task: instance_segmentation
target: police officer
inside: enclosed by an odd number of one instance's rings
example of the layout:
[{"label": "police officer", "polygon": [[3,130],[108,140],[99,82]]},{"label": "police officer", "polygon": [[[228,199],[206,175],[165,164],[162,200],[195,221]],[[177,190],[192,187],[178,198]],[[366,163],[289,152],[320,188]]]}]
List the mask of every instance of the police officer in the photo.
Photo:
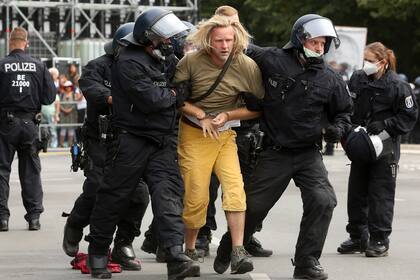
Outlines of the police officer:
[{"label": "police officer", "polygon": [[[351,99],[342,78],[324,63],[323,56],[333,43],[338,47],[339,41],[332,22],[327,18],[312,13],[299,18],[293,26],[290,42],[282,48],[253,48],[249,54],[257,63],[262,71],[266,94],[261,104],[248,99],[248,109],[263,111],[260,126],[266,136],[263,150],[260,154],[250,184],[246,187],[247,207],[244,239],[248,240],[281,196],[292,178],[301,191],[304,209],[294,260],[295,268],[293,278],[298,279],[327,279],[328,275],[321,266],[319,261],[336,201],[335,193],[328,179],[327,174],[318,145],[322,129],[322,114],[326,113],[330,124],[326,130],[324,137],[325,141],[337,142],[350,127]],[[225,233],[219,246],[214,264],[215,271],[222,274],[230,264],[228,255],[230,244],[229,235]]]},{"label": "police officer", "polygon": [[[82,129],[84,148],[89,158],[89,163],[84,167],[85,180],[82,194],[78,197],[64,227],[63,249],[67,255],[74,257],[78,250],[78,246],[83,234],[83,228],[89,224],[90,216],[95,203],[97,188],[103,184],[106,149],[105,143],[108,139],[108,120],[110,116],[112,102],[111,91],[111,68],[114,56],[118,51],[118,41],[132,31],[134,27],[134,22],[121,25],[115,33],[113,41],[106,44],[105,49],[106,54],[89,62],[86,66],[79,81],[80,88],[87,100],[87,117],[86,122]],[[149,202],[147,187],[142,180],[137,187],[130,202],[130,206],[119,222],[112,253],[112,261],[121,265],[124,270],[140,270],[141,266],[139,261],[135,259],[135,253],[132,247],[132,242],[140,233],[140,224]],[[99,125],[98,119],[102,119]]]},{"label": "police officer", "polygon": [[346,229],[351,238],[341,244],[337,249],[339,253],[345,253],[365,252],[366,257],[380,257],[388,255],[389,243],[389,235],[391,234],[398,163],[400,156],[400,147],[401,135],[408,133],[416,123],[417,111],[417,106],[409,84],[398,77],[395,72],[396,66],[396,59],[394,53],[380,42],[375,42],[366,46],[364,53],[365,62],[362,70],[357,71],[352,75],[349,86],[354,98],[354,112],[352,119],[353,125],[366,127],[367,131],[370,135],[379,135],[382,139],[386,139],[390,136],[392,140],[392,152],[385,155],[372,162],[352,160],[348,189],[348,203],[347,208],[349,220]]},{"label": "police officer", "polygon": [[183,207],[183,185],[178,166],[175,146],[176,138],[174,131],[177,112],[176,101],[182,95],[168,87],[168,78],[172,73],[167,73],[163,62],[172,50],[169,38],[185,30],[186,26],[171,12],[160,8],[152,8],[143,12],[137,19],[132,33],[124,38],[131,44],[121,49],[112,66],[112,90],[113,112],[112,124],[115,128],[115,138],[107,152],[107,162],[104,183],[98,190],[96,203],[91,216],[90,233],[87,239],[90,243],[88,251],[92,278],[110,278],[111,274],[106,269],[108,249],[120,215],[125,209],[141,176],[149,186],[160,246],[168,252],[168,279],[179,279],[199,275],[199,265],[186,256],[182,250],[184,226],[181,215]]},{"label": "police officer", "polygon": [[27,31],[19,26],[11,31],[9,44],[10,54],[0,61],[0,191],[0,231],[8,231],[8,221],[10,214],[7,203],[9,195],[9,182],[11,167],[15,152],[17,152],[19,161],[19,177],[21,182],[23,203],[26,210],[25,218],[29,225],[29,230],[40,230],[39,218],[44,209],[42,204],[43,194],[40,175],[40,160],[38,154],[37,145],[39,138],[39,133],[35,118],[41,109],[41,105],[50,105],[56,98],[56,89],[46,66],[41,62],[25,53],[25,49],[28,45]]}]

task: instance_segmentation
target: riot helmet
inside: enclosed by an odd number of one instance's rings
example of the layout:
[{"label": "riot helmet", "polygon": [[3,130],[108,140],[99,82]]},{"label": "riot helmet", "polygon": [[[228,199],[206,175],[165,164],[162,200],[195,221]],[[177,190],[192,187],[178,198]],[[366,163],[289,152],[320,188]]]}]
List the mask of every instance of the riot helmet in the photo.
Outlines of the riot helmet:
[{"label": "riot helmet", "polygon": [[405,82],[408,82],[408,78],[407,75],[406,75],[403,73],[398,73],[398,75],[399,79]]},{"label": "riot helmet", "polygon": [[420,76],[419,76],[415,78],[414,83],[416,87],[420,87]]},{"label": "riot helmet", "polygon": [[188,28],[188,29],[176,35],[171,38],[171,42],[174,50],[174,54],[176,55],[178,59],[180,59],[184,56],[185,52],[184,48],[186,45],[186,39],[188,35],[196,31],[197,29],[193,24],[187,21],[182,21]]},{"label": "riot helmet", "polygon": [[303,45],[306,40],[315,38],[320,37],[326,37],[326,42],[324,48],[324,54],[328,52],[332,41],[337,49],[340,45],[340,41],[334,26],[330,19],[321,16],[316,14],[308,14],[299,18],[294,24],[291,33],[290,41],[282,48],[287,49],[295,48],[303,53]]},{"label": "riot helmet", "polygon": [[143,46],[148,46],[154,44],[158,44],[154,41],[158,41],[163,39],[167,39],[182,32],[187,30],[189,28],[171,11],[160,8],[151,8],[140,14],[140,16],[136,19],[133,32],[122,38],[132,44]]},{"label": "riot helmet", "polygon": [[114,35],[113,40],[105,44],[104,47],[105,53],[109,55],[113,55],[115,54],[120,43],[120,40],[127,35],[133,31],[135,23],[134,22],[130,22],[122,25],[117,29]]},{"label": "riot helmet", "polygon": [[391,153],[392,153],[393,144],[392,139],[388,133],[384,129],[380,134],[376,135],[369,135],[364,127],[359,126],[351,131],[348,136],[343,146],[348,158],[353,162],[364,163],[368,164],[374,162],[380,158]]}]

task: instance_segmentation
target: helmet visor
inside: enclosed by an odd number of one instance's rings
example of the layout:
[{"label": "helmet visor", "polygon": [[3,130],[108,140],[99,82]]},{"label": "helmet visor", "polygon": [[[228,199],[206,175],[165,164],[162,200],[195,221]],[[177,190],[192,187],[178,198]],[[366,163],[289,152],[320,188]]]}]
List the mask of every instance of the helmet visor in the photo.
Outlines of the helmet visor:
[{"label": "helmet visor", "polygon": [[306,39],[310,39],[323,36],[337,38],[337,34],[335,29],[332,23],[329,19],[325,18],[318,18],[320,19],[315,19],[308,22],[303,25],[304,32],[306,36]]},{"label": "helmet visor", "polygon": [[179,18],[172,13],[169,13],[160,19],[151,27],[151,31],[161,38],[167,39],[181,32],[185,31],[189,29]]}]

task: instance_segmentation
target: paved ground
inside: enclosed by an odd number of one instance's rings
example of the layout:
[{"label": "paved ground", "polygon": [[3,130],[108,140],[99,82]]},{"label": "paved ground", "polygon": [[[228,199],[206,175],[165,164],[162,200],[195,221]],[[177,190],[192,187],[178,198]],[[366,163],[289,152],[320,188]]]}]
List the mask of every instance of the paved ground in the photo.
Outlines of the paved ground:
[{"label": "paved ground", "polygon": [[[70,160],[67,152],[55,152],[42,155],[45,211],[41,218],[42,230],[37,232],[30,232],[26,230],[27,225],[23,218],[24,212],[20,196],[16,162],[14,163],[11,179],[11,190],[9,203],[11,212],[10,231],[0,233],[0,279],[38,279],[42,280],[71,279],[90,279],[90,275],[82,275],[79,271],[71,270],[69,263],[70,259],[61,250],[62,231],[65,221],[61,216],[62,211],[69,211],[81,189],[82,174],[70,172]],[[420,154],[420,148],[415,146],[404,146],[405,153],[402,155],[398,180],[394,225],[394,231],[391,237],[391,246],[389,258],[367,258],[362,255],[341,256],[336,253],[336,247],[346,236],[344,228],[346,223],[346,187],[348,178],[349,162],[340,150],[334,156],[325,158],[331,181],[335,188],[339,203],[335,211],[321,262],[328,272],[331,279],[347,280],[354,279],[396,279],[412,280],[420,278],[419,270],[420,260],[420,241],[418,233],[420,229]],[[233,276],[226,274],[221,276],[214,273],[212,266],[216,245],[212,245],[211,257],[207,258],[201,266],[202,279],[257,279],[261,280],[274,279],[291,279],[293,271],[290,261],[292,257],[297,236],[302,208],[299,191],[292,183],[265,222],[263,231],[257,235],[266,247],[273,247],[275,254],[270,258],[258,259],[254,257],[255,269],[253,273],[240,276]],[[166,265],[156,263],[152,255],[145,254],[139,249],[144,237],[139,237],[135,242],[135,249],[143,264],[143,272],[127,272],[112,275],[116,279],[146,279],[155,280],[166,279]],[[219,230],[214,233],[214,243],[226,227],[222,213],[218,211]],[[146,229],[151,219],[151,212],[149,208],[142,229]],[[81,249],[86,251],[85,241]]]}]

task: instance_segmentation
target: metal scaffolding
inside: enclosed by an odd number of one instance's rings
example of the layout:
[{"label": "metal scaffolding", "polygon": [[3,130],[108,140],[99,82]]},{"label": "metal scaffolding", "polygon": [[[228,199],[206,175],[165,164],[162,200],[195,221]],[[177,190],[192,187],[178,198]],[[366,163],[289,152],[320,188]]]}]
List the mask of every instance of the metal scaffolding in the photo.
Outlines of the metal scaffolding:
[{"label": "metal scaffolding", "polygon": [[[34,33],[51,54],[52,57],[57,57],[56,46],[52,46],[44,37],[43,32],[37,29],[42,29],[46,22],[53,21],[50,16],[54,10],[57,14],[58,18],[51,23],[54,27],[59,29],[57,38],[64,34],[69,35],[72,44],[71,49],[73,58],[75,54],[75,40],[84,36],[81,34],[89,34],[106,41],[106,30],[111,36],[113,31],[109,31],[110,27],[115,31],[119,24],[135,19],[141,12],[151,7],[151,6],[171,10],[182,18],[193,22],[197,22],[198,5],[196,0],[170,1],[172,0],[64,0],[36,0],[32,1],[16,0],[0,0],[0,7],[2,23],[6,42],[6,53],[9,53],[8,45],[9,35],[12,25],[26,26],[29,32]],[[117,13],[120,22],[115,24],[110,22],[110,18]],[[34,26],[34,17],[38,17],[38,26]],[[19,18],[20,23],[16,20]],[[97,19],[101,16],[101,20]],[[50,34],[52,32],[44,32]],[[40,21],[42,25],[40,28]]]}]

